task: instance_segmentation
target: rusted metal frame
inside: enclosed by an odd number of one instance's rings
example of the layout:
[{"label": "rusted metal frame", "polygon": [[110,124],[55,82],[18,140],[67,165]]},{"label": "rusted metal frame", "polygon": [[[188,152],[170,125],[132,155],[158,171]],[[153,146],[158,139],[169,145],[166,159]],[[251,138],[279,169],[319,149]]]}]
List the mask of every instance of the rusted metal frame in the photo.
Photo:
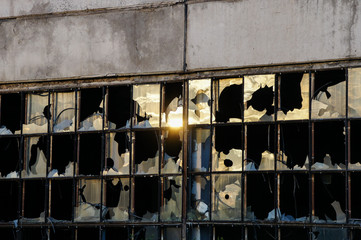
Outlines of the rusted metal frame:
[{"label": "rusted metal frame", "polygon": [[[280,108],[281,101],[280,96],[280,76],[277,74],[275,74],[274,85],[275,89],[274,104],[274,152],[274,167],[273,172],[274,176],[274,201],[275,217],[274,221],[275,223],[279,222],[280,217],[278,209],[280,209],[280,175],[277,171],[277,165],[279,158],[278,159],[279,153],[279,145],[280,141],[279,130],[280,127],[277,121],[277,113]],[[277,226],[275,226],[275,239],[280,238]]]},{"label": "rusted metal frame", "polygon": [[[210,128],[211,144],[209,152],[209,171],[208,169],[210,176],[210,207],[211,211],[209,213],[209,219],[213,221],[213,213],[214,209],[215,195],[215,190],[213,186],[213,182],[215,178],[213,171],[213,158],[212,153],[214,144],[214,140],[213,138],[214,134],[213,117],[212,118],[213,112],[213,100],[214,102],[213,95],[213,87],[214,79],[212,78],[210,79],[211,85],[210,87],[211,91],[211,97],[210,116]],[[213,225],[212,229],[213,229],[211,233],[212,233],[211,238],[215,240],[215,228]]]},{"label": "rusted metal frame", "polygon": [[346,88],[346,96],[345,107],[346,111],[345,126],[345,164],[346,168],[345,175],[345,203],[346,223],[349,223],[349,221],[351,217],[351,175],[349,172],[349,163],[351,162],[350,155],[350,143],[351,145],[350,138],[350,123],[348,107],[349,103],[349,75],[347,67],[345,70]]},{"label": "rusted metal frame", "polygon": [[73,146],[73,162],[75,167],[73,167],[72,185],[73,189],[72,204],[72,220],[70,221],[74,222],[75,214],[75,208],[77,204],[77,198],[78,200],[77,191],[77,182],[75,176],[77,174],[78,162],[78,155],[79,157],[78,149],[79,151],[78,144],[78,124],[77,124],[79,117],[79,108],[78,108],[80,101],[80,96],[78,96],[79,90],[75,88],[75,99],[76,97],[75,106],[75,120]]},{"label": "rusted metal frame", "polygon": [[[129,205],[130,209],[129,210],[130,214],[129,215],[130,221],[133,220],[135,213],[135,180],[134,176],[135,170],[134,156],[135,152],[134,148],[135,144],[135,135],[133,131],[134,119],[135,119],[134,114],[134,110],[135,108],[133,100],[133,86],[131,86],[130,89],[130,99],[131,97],[130,104],[130,146],[130,168],[129,166],[130,175],[132,175],[130,183],[130,190]],[[132,227],[132,237],[134,234],[134,230]]]},{"label": "rusted metal frame", "polygon": [[[246,206],[245,201],[246,197],[246,193],[245,188],[246,190],[245,184],[246,184],[245,180],[245,176],[244,172],[245,170],[244,165],[245,161],[246,140],[245,135],[244,114],[244,85],[245,85],[244,81],[244,77],[239,76],[239,78],[242,78],[242,92],[241,107],[242,113],[241,117],[242,135],[241,139],[242,143],[241,146],[243,146],[241,159],[242,165],[241,184],[241,202],[242,200],[241,209],[241,219],[242,223],[245,219],[246,213]],[[246,230],[243,226],[242,229],[242,240],[245,239]]]},{"label": "rusted metal frame", "polygon": [[311,167],[314,161],[314,122],[311,121],[312,117],[312,98],[314,90],[314,86],[315,74],[311,72],[309,72],[309,130],[308,134],[309,146],[309,164],[308,168],[309,174],[309,212],[310,216],[309,221],[312,225],[314,214],[314,176],[311,170]]},{"label": "rusted metal frame", "polygon": [[[163,188],[164,190],[164,182],[167,178],[160,177],[160,175],[163,164],[164,157],[163,156],[163,146],[164,140],[161,127],[162,127],[162,113],[164,108],[163,105],[163,99],[165,95],[164,84],[160,82],[159,87],[160,87],[159,92],[160,97],[159,112],[159,123],[158,138],[159,139],[158,144],[158,150],[159,154],[158,159],[158,207],[158,222],[161,222],[161,210],[164,203]],[[162,238],[162,232],[160,232],[161,236]]]},{"label": "rusted metal frame", "polygon": [[183,127],[182,129],[183,133],[182,156],[182,171],[182,225],[182,229],[181,236],[182,240],[186,240],[187,236],[187,224],[186,226],[187,220],[187,195],[188,179],[192,179],[188,177],[188,140],[189,136],[188,121],[188,111],[189,87],[187,79],[186,81],[183,81],[183,87],[182,91],[183,99]]},{"label": "rusted metal frame", "polygon": [[[48,121],[48,131],[46,137],[46,146],[47,150],[46,159],[47,160],[46,167],[45,186],[45,197],[44,202],[45,220],[45,224],[48,220],[49,215],[51,208],[51,190],[50,183],[51,181],[49,180],[48,175],[49,168],[51,169],[52,164],[51,155],[52,157],[51,151],[52,147],[51,146],[52,136],[51,132],[52,128],[50,125],[52,116]],[[51,103],[50,99],[52,95],[50,91],[48,91],[48,105],[49,107]]]},{"label": "rusted metal frame", "polygon": [[[101,186],[100,201],[100,212],[99,221],[101,222],[105,221],[104,220],[102,216],[102,212],[103,204],[107,203],[106,202],[105,195],[106,197],[106,187],[104,190],[104,178],[103,173],[105,162],[106,142],[106,138],[104,130],[105,126],[104,111],[105,113],[105,97],[106,91],[105,87],[102,87],[102,100],[103,104],[102,105],[103,109],[102,120],[102,124],[101,143],[101,153],[100,166],[101,164],[100,171],[100,182]],[[100,234],[99,238],[99,240],[101,236]]]}]

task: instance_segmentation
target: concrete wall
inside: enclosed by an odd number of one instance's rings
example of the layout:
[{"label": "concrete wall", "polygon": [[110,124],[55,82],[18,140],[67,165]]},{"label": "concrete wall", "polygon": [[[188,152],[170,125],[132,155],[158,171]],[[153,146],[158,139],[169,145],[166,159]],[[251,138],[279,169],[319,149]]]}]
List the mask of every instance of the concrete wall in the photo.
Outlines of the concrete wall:
[{"label": "concrete wall", "polygon": [[[187,15],[185,20],[185,2],[169,1],[167,6],[160,0],[94,0],[90,1],[50,0],[15,0],[0,1],[0,16],[10,16],[79,10],[90,8],[101,8],[122,7],[116,10],[101,12],[82,12],[55,16],[45,15],[15,18],[3,18],[0,22],[0,81],[8,81],[101,76],[120,74],[183,72],[183,60],[186,60],[187,70],[234,68],[240,67],[355,58],[361,58],[361,0],[269,0],[189,1]],[[148,8],[132,8],[141,5]]]}]

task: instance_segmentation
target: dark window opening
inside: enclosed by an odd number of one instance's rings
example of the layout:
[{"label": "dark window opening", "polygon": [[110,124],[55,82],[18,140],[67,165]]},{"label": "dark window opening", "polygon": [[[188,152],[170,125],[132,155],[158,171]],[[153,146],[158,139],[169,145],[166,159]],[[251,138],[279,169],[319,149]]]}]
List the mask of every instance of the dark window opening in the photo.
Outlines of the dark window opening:
[{"label": "dark window opening", "polygon": [[102,130],[103,110],[103,93],[102,88],[98,88],[94,89],[85,89],[81,90],[80,103],[80,131],[98,130]]},{"label": "dark window opening", "polygon": [[[1,105],[0,110],[1,108],[0,119],[0,134],[8,134],[15,133],[15,131],[19,131],[21,128],[21,124],[24,120],[24,116],[22,112],[21,111],[22,100],[21,99],[21,94],[5,94],[1,96]],[[3,127],[7,127],[6,128],[11,131],[11,133],[7,132],[7,133],[2,130]]]},{"label": "dark window opening", "polygon": [[302,73],[289,73],[285,74],[281,74],[280,87],[280,107],[284,114],[288,114],[286,113],[295,109],[301,109],[303,101],[304,101],[302,97],[301,90],[301,82],[304,74]]},{"label": "dark window opening", "polygon": [[269,227],[257,225],[255,225],[247,227],[247,232],[248,240],[273,240],[278,239],[274,236],[276,236],[276,229],[273,227]]},{"label": "dark window opening", "polygon": [[216,226],[215,229],[215,239],[220,240],[229,240],[242,239],[242,228],[238,226],[237,227],[235,226],[230,227],[226,226]]},{"label": "dark window opening", "polygon": [[52,169],[53,171],[57,170],[57,174],[67,176],[72,176],[73,174],[73,167],[75,158],[75,154],[74,135],[54,135],[52,141]]},{"label": "dark window opening", "polygon": [[159,234],[160,236],[158,227],[154,226],[147,226],[145,227],[135,227],[134,230],[134,239],[141,240],[156,239],[160,239]]},{"label": "dark window opening", "polygon": [[101,166],[101,161],[102,157],[101,154],[102,142],[102,138],[100,134],[84,134],[80,135],[79,166],[79,174],[82,175],[98,175],[100,174]]},{"label": "dark window opening", "polygon": [[117,129],[123,127],[127,125],[127,121],[129,121],[131,116],[131,87],[127,86],[123,86],[119,87],[110,87],[108,93],[108,109],[107,114],[108,120],[110,123],[110,128],[114,129],[115,128]]},{"label": "dark window opening", "polygon": [[1,181],[0,184],[0,190],[1,188],[0,195],[0,221],[12,221],[18,219],[19,203],[19,187],[20,187],[18,182],[12,181]]},{"label": "dark window opening", "polygon": [[57,228],[51,228],[50,231],[50,239],[53,240],[61,240],[70,239],[74,239],[74,233],[73,229]]},{"label": "dark window opening", "polygon": [[158,197],[159,193],[158,186],[159,182],[159,178],[155,177],[135,177],[135,189],[134,198],[135,202],[134,205],[134,209],[135,213],[134,220],[139,221],[158,221],[159,204]]},{"label": "dark window opening", "polygon": [[281,232],[280,230],[281,236],[281,240],[304,240],[309,239],[309,229],[305,228],[281,228]]},{"label": "dark window opening", "polygon": [[0,155],[2,160],[0,166],[0,176],[5,177],[13,178],[14,177],[18,177],[18,172],[20,169],[20,138],[0,138]]},{"label": "dark window opening", "polygon": [[51,181],[51,217],[58,220],[68,220],[68,221],[72,220],[73,206],[72,207],[73,201],[73,181],[71,180],[55,180]]},{"label": "dark window opening", "polygon": [[27,218],[38,218],[40,222],[41,221],[44,221],[45,211],[45,184],[44,180],[26,180],[24,185],[25,185],[24,207],[24,217]]},{"label": "dark window opening", "polygon": [[104,229],[102,233],[102,240],[126,240],[131,239],[131,234],[132,236],[130,229],[126,227],[117,227],[111,228],[113,227],[109,227]]},{"label": "dark window opening", "polygon": [[134,155],[137,173],[158,173],[159,153],[159,146],[160,140],[158,131],[151,130],[149,131],[139,131],[135,132],[135,153]]},{"label": "dark window opening", "polygon": [[78,228],[77,233],[77,240],[99,240],[99,229],[94,227],[95,228]]},{"label": "dark window opening", "polygon": [[[242,84],[236,85],[238,84],[234,84],[224,88],[220,94],[218,101],[218,111],[216,111],[216,121],[219,122],[227,122],[232,118],[242,119],[243,115],[243,86]],[[221,79],[220,82],[222,81]]]}]

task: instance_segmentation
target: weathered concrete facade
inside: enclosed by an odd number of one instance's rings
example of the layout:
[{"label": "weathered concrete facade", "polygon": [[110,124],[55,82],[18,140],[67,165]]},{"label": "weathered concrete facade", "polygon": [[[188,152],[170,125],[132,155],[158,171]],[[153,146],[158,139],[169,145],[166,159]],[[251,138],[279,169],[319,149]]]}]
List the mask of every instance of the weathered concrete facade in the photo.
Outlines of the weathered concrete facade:
[{"label": "weathered concrete facade", "polygon": [[0,80],[4,82],[17,81],[89,77],[99,76],[165,73],[188,71],[233,68],[266,65],[322,61],[361,58],[361,0],[334,1],[322,0],[316,1],[286,0],[194,1],[183,2],[177,1],[145,0],[129,1],[55,1],[51,0],[33,1],[8,1],[0,2]]}]

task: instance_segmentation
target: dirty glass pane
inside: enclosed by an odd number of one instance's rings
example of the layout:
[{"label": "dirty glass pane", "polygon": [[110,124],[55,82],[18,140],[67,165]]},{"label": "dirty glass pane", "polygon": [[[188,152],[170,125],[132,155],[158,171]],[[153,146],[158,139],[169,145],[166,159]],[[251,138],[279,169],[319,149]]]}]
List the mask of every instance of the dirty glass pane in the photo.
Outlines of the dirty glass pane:
[{"label": "dirty glass pane", "polygon": [[183,97],[182,93],[183,87],[183,83],[179,82],[181,83],[165,83],[164,88],[164,100],[162,109],[162,125],[165,126],[173,127],[178,128],[183,126]]},{"label": "dirty glass pane", "polygon": [[316,122],[314,125],[314,162],[311,168],[315,170],[338,170],[345,169],[345,126],[343,121],[325,121],[321,122]]},{"label": "dirty glass pane", "polygon": [[24,204],[23,208],[24,212],[24,221],[41,222],[43,222],[45,219],[44,203],[45,199],[45,181],[41,180],[26,180],[24,185],[25,187]]},{"label": "dirty glass pane", "polygon": [[243,78],[231,78],[229,79],[222,79],[215,81],[213,86],[214,102],[215,122],[241,122],[243,114]]},{"label": "dirty glass pane", "polygon": [[307,228],[301,227],[303,228],[298,228],[282,227],[280,231],[281,240],[302,240],[309,239],[309,229]]},{"label": "dirty glass pane", "polygon": [[[247,205],[244,216],[246,220],[274,220],[275,216],[274,201],[274,174],[258,173],[252,173],[246,175],[246,201]],[[259,200],[262,199],[262,201]]]},{"label": "dirty glass pane", "polygon": [[361,138],[360,140],[361,134],[361,121],[359,120],[354,120],[356,121],[351,121],[350,128],[350,161],[348,167],[350,169],[360,170],[361,168],[361,151],[360,144]]},{"label": "dirty glass pane", "polygon": [[309,119],[309,73],[287,73],[281,75],[280,86],[280,110],[277,114],[277,120],[284,120]]},{"label": "dirty glass pane", "polygon": [[268,75],[262,75],[244,76],[244,121],[248,122],[259,121],[272,121],[274,118],[274,95],[275,75],[272,74]]},{"label": "dirty glass pane", "polygon": [[109,87],[108,95],[107,108],[107,120],[109,121],[108,125],[110,129],[118,129],[124,127],[130,128],[131,110],[131,86],[120,86],[118,87]]},{"label": "dirty glass pane", "polygon": [[19,195],[19,183],[15,181],[1,181],[0,184],[0,190],[1,188],[0,195],[0,221],[5,222],[12,221],[18,219],[18,204],[20,196]]},{"label": "dirty glass pane", "polygon": [[83,131],[102,130],[103,122],[103,116],[104,112],[103,107],[103,92],[102,88],[98,88],[94,89],[85,89],[81,90],[80,95],[80,118],[79,123],[80,121],[79,131]]},{"label": "dirty glass pane", "polygon": [[130,150],[131,146],[130,139],[130,133],[126,132],[118,132],[116,133],[111,133],[106,135],[107,139],[106,147],[107,149],[107,156],[105,164],[105,168],[103,171],[103,175],[118,175],[129,174],[130,158]]},{"label": "dirty glass pane", "polygon": [[331,118],[341,118],[345,116],[346,112],[346,89],[345,70],[336,70],[334,71],[324,71],[316,72],[312,84],[312,113],[311,117],[314,119]]},{"label": "dirty glass pane", "polygon": [[242,190],[241,185],[242,181],[241,174],[224,174],[218,175],[213,175],[213,191],[212,198],[213,202],[212,211],[212,220],[241,220],[242,195]]},{"label": "dirty glass pane", "polygon": [[183,134],[183,130],[179,128],[170,128],[167,130],[163,131],[164,136],[163,134],[164,142],[163,147],[164,157],[162,165],[162,173],[170,174],[171,173],[181,173],[182,169],[182,158],[183,152],[182,154]]},{"label": "dirty glass pane", "polygon": [[309,222],[309,189],[308,174],[301,174],[281,174],[280,177],[280,208],[278,218],[281,221],[288,221]]},{"label": "dirty glass pane", "polygon": [[246,125],[246,142],[247,140],[245,159],[245,170],[249,171],[260,170],[273,170],[274,168],[274,134],[275,134],[274,129],[274,125],[262,124],[258,125]]},{"label": "dirty glass pane", "polygon": [[107,211],[105,206],[101,206],[100,202],[101,200],[101,180],[80,179],[77,186],[78,187],[77,192],[77,198],[75,212],[75,221],[100,221],[100,213],[104,218]]},{"label": "dirty glass pane", "polygon": [[210,124],[211,110],[211,79],[204,79],[202,80],[189,80],[189,96],[188,109],[188,124]]},{"label": "dirty glass pane", "polygon": [[125,178],[114,178],[105,180],[105,198],[103,201],[107,208],[108,212],[105,217],[107,221],[128,221],[129,217],[129,201],[130,187],[130,183],[129,179]]},{"label": "dirty glass pane", "polygon": [[239,240],[243,239],[242,232],[242,228],[239,226],[215,226],[215,239],[230,240]]},{"label": "dirty glass pane", "polygon": [[308,123],[288,123],[286,124],[280,124],[280,152],[278,153],[277,170],[289,170],[291,169],[296,170],[307,170],[309,166],[309,156],[308,158],[309,148]]},{"label": "dirty glass pane", "polygon": [[141,240],[153,240],[160,239],[159,228],[156,226],[147,226],[145,227],[135,227],[134,230],[134,239]]},{"label": "dirty glass pane", "polygon": [[102,142],[102,138],[101,134],[89,133],[80,135],[79,152],[79,175],[100,175],[101,171],[101,165],[102,157],[101,152]]},{"label": "dirty glass pane", "polygon": [[361,93],[360,95],[361,87],[361,68],[349,68],[348,71],[348,116],[351,117],[361,117]]},{"label": "dirty glass pane", "polygon": [[53,219],[60,220],[64,220],[71,221],[72,219],[73,205],[72,207],[73,199],[73,180],[54,180],[52,181],[51,182],[51,208],[50,215]]},{"label": "dirty glass pane", "polygon": [[165,227],[163,231],[163,239],[166,240],[181,240],[181,227]]},{"label": "dirty glass pane", "polygon": [[19,159],[20,143],[20,138],[4,137],[0,139],[0,154],[1,158],[0,171],[0,177],[9,178],[17,178],[19,177],[20,157]]},{"label": "dirty glass pane", "polygon": [[159,177],[135,177],[134,196],[134,210],[133,219],[134,221],[149,222],[158,222],[159,204],[158,200],[159,198]]},{"label": "dirty glass pane", "polygon": [[314,227],[313,229],[312,227],[312,232],[311,239],[314,240],[346,240],[348,239],[347,234],[347,229],[345,228],[328,228]]},{"label": "dirty glass pane", "polygon": [[74,172],[75,153],[74,152],[75,144],[74,146],[75,136],[73,135],[53,135],[52,140],[52,152],[51,156],[52,160],[51,166],[51,170],[48,175],[48,177],[72,177]]},{"label": "dirty glass pane", "polygon": [[137,174],[155,174],[159,172],[159,142],[160,140],[158,131],[137,131],[133,134],[135,134],[135,142],[134,146],[135,150],[134,156],[135,164],[135,170]]},{"label": "dirty glass pane", "polygon": [[246,239],[249,240],[273,240],[277,239],[275,236],[276,231],[275,227],[264,227],[266,226],[259,227],[261,226],[254,224],[256,225],[250,226],[249,225],[246,229],[248,238]]},{"label": "dirty glass pane", "polygon": [[159,127],[160,107],[160,84],[147,84],[143,85],[137,85],[133,86],[134,114],[135,114],[134,119],[134,127],[140,128],[155,127]]},{"label": "dirty glass pane", "polygon": [[29,176],[30,178],[37,177],[45,177],[47,173],[47,153],[48,149],[47,144],[49,137],[47,136],[42,136],[40,137],[30,137],[25,139],[26,153],[25,164],[24,169],[22,172],[22,177],[28,178]]},{"label": "dirty glass pane", "polygon": [[182,177],[180,176],[172,177],[163,178],[163,195],[161,210],[161,214],[160,216],[162,221],[179,221],[181,220],[182,210]]},{"label": "dirty glass pane", "polygon": [[187,218],[190,220],[209,220],[210,200],[210,177],[201,175],[192,175],[189,184],[187,205],[188,207]]},{"label": "dirty glass pane", "polygon": [[74,131],[75,121],[75,92],[56,92],[58,93],[54,93],[54,104],[53,131],[56,132],[63,132]]},{"label": "dirty glass pane", "polygon": [[243,126],[217,126],[213,129],[215,129],[215,137],[214,135],[215,143],[215,148],[212,149],[213,151],[212,167],[213,171],[242,171],[242,157],[244,147],[243,144]]},{"label": "dirty glass pane", "polygon": [[324,174],[314,174],[314,187],[315,185],[314,196],[315,214],[313,217],[313,222],[318,223],[334,222],[339,223],[346,223],[345,204],[345,175],[336,173],[328,174],[322,173]]},{"label": "dirty glass pane", "polygon": [[211,145],[211,133],[209,128],[193,128],[189,133],[189,139],[190,145],[189,158],[190,170],[193,172],[203,172],[208,171],[210,163]]},{"label": "dirty glass pane", "polygon": [[52,103],[48,104],[49,93],[45,92],[46,93],[28,94],[27,98],[26,123],[23,126],[23,133],[48,133],[48,123],[53,115],[51,113]]},{"label": "dirty glass pane", "polygon": [[198,225],[199,226],[193,225],[188,230],[188,238],[186,239],[197,240],[211,240],[212,232],[212,228],[208,226],[204,226]]},{"label": "dirty glass pane", "polygon": [[3,94],[5,95],[1,95],[0,112],[0,135],[4,135],[16,133],[19,134],[20,132],[21,126],[21,122],[23,118],[24,113],[21,112],[21,105],[22,103],[21,98],[21,94]]},{"label": "dirty glass pane", "polygon": [[351,181],[350,186],[349,188],[351,193],[350,196],[351,203],[349,207],[351,211],[349,222],[353,224],[357,224],[360,225],[361,223],[361,203],[360,205],[361,199],[361,190],[360,192],[361,186],[361,174],[360,172],[350,173],[351,177]]}]

